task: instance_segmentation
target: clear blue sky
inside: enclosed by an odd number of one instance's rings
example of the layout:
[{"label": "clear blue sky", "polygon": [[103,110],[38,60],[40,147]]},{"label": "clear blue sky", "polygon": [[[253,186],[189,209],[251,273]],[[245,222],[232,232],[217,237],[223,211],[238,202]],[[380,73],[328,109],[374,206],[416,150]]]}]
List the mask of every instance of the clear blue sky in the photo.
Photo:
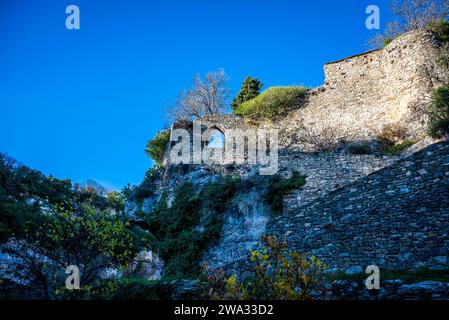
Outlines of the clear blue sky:
[{"label": "clear blue sky", "polygon": [[[196,74],[223,68],[231,78],[229,84],[234,95],[237,92],[244,77],[248,75],[261,79],[265,86],[299,84],[318,87],[323,81],[323,64],[365,51],[365,41],[374,32],[365,28],[365,8],[372,3],[382,8],[382,25],[386,24],[388,0],[303,1],[299,0],[190,0],[167,1],[100,0],[0,0],[0,150],[24,164],[60,178],[71,178],[73,182],[93,179],[110,188],[119,189],[128,182],[139,183],[152,163],[143,152],[146,143],[163,125],[162,114],[164,106],[173,102],[180,91],[189,86],[191,78]],[[65,26],[65,7],[70,4],[78,5],[81,12],[81,30],[67,30]]]}]

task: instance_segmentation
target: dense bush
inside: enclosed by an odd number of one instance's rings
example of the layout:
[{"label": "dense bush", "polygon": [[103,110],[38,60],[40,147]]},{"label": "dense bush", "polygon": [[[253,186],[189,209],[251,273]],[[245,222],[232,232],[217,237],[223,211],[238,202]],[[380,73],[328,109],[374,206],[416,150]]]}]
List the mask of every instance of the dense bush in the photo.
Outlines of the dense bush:
[{"label": "dense bush", "polygon": [[398,155],[416,143],[416,141],[409,140],[405,140],[407,141],[400,142],[387,147],[383,150],[385,154],[390,155]]},{"label": "dense bush", "polygon": [[449,22],[448,22],[444,20],[435,20],[437,21],[433,21],[428,25],[428,29],[432,30],[435,34],[437,38],[440,42],[444,43],[449,41]]},{"label": "dense bush", "polygon": [[289,87],[272,87],[266,90],[256,97],[239,105],[234,111],[234,113],[255,121],[266,120],[272,120],[293,108],[307,93],[307,89],[303,87],[287,86]]},{"label": "dense bush", "polygon": [[438,138],[443,136],[449,133],[449,84],[436,90],[433,95],[432,101],[429,112],[430,116],[429,121],[429,127],[428,132],[431,137]]},{"label": "dense bush", "polygon": [[170,131],[168,128],[157,133],[155,137],[147,142],[147,145],[145,151],[148,156],[153,159],[157,166],[161,166],[163,163],[165,150],[170,140]]},{"label": "dense bush", "polygon": [[278,175],[270,176],[267,191],[265,197],[266,202],[270,205],[272,212],[276,214],[283,212],[283,197],[287,194],[293,190],[297,189],[305,184],[305,177],[300,174],[296,171],[294,171],[291,177],[286,179]]},{"label": "dense bush", "polygon": [[159,166],[154,166],[152,167],[146,171],[144,178],[144,182],[149,183],[154,183],[162,177],[163,172],[163,168]]},{"label": "dense bush", "polygon": [[295,300],[310,299],[312,290],[317,291],[324,290],[324,273],[326,266],[322,261],[312,256],[309,260],[299,253],[293,250],[288,250],[286,242],[282,242],[273,237],[265,236],[262,240],[262,245],[259,249],[251,250],[251,263],[253,276],[244,282],[239,282],[235,274],[227,279],[224,271],[208,270],[206,266],[203,270],[201,280],[203,292],[207,298],[214,300],[221,299],[227,299],[234,300],[238,299],[269,300]]},{"label": "dense bush", "polygon": [[[447,83],[446,85],[434,91],[431,104],[429,110],[429,121],[428,132],[431,137],[436,138],[440,138],[449,133],[449,86]],[[444,45],[436,62],[444,71],[449,78],[449,22],[444,20],[440,20],[431,23],[428,28],[435,32],[437,39]]]},{"label": "dense bush", "polygon": [[442,20],[432,22],[429,26],[429,30],[430,29],[435,32],[436,37],[442,45],[440,52],[436,60],[437,65],[441,67],[449,79],[449,22]]},{"label": "dense bush", "polygon": [[197,278],[199,270],[199,261],[204,250],[219,240],[222,224],[222,214],[231,202],[241,179],[229,177],[207,184],[201,192],[194,185],[187,183],[178,188],[170,208],[167,205],[167,196],[163,196],[156,209],[146,218],[150,230],[157,240],[155,249],[159,252],[165,264],[165,277],[186,278]]}]

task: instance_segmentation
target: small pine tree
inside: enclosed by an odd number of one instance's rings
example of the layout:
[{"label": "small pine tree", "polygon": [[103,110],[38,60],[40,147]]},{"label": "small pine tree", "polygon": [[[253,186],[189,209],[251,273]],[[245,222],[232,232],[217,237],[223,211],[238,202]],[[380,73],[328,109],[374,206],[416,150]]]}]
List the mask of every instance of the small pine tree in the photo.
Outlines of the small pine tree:
[{"label": "small pine tree", "polygon": [[243,103],[252,99],[256,97],[260,94],[260,89],[262,88],[263,84],[262,82],[255,78],[251,78],[250,76],[246,77],[243,83],[239,93],[237,95],[233,100],[231,104],[231,106],[234,111]]}]

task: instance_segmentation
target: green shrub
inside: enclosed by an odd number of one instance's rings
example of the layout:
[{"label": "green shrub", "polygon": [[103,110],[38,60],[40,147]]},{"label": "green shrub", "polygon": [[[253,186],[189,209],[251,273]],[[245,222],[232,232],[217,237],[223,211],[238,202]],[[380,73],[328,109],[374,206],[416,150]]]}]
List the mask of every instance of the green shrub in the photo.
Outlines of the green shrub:
[{"label": "green shrub", "polygon": [[385,153],[389,155],[397,155],[402,153],[402,152],[410,147],[416,143],[416,141],[413,141],[407,140],[402,142],[401,142],[388,147],[384,150]]},{"label": "green shrub", "polygon": [[222,214],[231,202],[237,190],[240,179],[228,177],[206,185],[202,191],[198,191],[196,186],[187,182],[176,190],[171,208],[167,208],[167,197],[163,196],[157,208],[147,218],[149,229],[156,238],[156,248],[165,264],[165,277],[180,278],[197,278],[199,271],[199,261],[205,249],[219,240],[223,223]]},{"label": "green shrub", "polygon": [[397,37],[386,37],[383,41],[383,48],[385,48],[387,46],[399,36],[395,36]]},{"label": "green shrub", "polygon": [[435,138],[439,138],[449,133],[449,84],[434,91],[429,111],[429,125],[428,132],[431,137]]},{"label": "green shrub", "polygon": [[296,171],[294,171],[291,178],[285,179],[278,175],[271,176],[268,185],[267,191],[265,195],[265,199],[268,204],[271,208],[272,212],[276,214],[283,212],[283,197],[287,194],[293,190],[297,189],[305,184],[305,177],[301,175]]},{"label": "green shrub", "polygon": [[154,166],[152,167],[146,171],[144,178],[144,182],[152,184],[153,183],[160,179],[162,177],[163,171],[162,167],[158,166]]},{"label": "green shrub", "polygon": [[147,142],[147,146],[146,147],[145,152],[149,157],[155,161],[156,165],[161,166],[163,163],[164,155],[167,145],[170,140],[170,131],[168,128],[157,133],[155,137]]},{"label": "green shrub", "polygon": [[250,76],[246,77],[243,83],[239,93],[237,95],[233,100],[231,104],[231,108],[234,110],[238,108],[241,104],[252,99],[256,97],[260,94],[260,90],[263,86],[262,82],[255,78],[251,78]]},{"label": "green shrub", "polygon": [[449,77],[449,52],[448,48],[443,48],[439,54],[436,60],[437,65],[442,68],[446,75]]},{"label": "green shrub", "polygon": [[307,94],[307,89],[303,87],[288,86],[286,87],[272,87],[266,90],[256,97],[237,106],[234,111],[235,114],[240,115],[249,119],[258,121],[263,120],[272,120],[288,111],[302,98]]},{"label": "green shrub", "polygon": [[444,20],[437,20],[432,22],[428,25],[428,29],[432,30],[435,34],[437,38],[440,42],[444,43],[449,41],[449,22],[448,22]]},{"label": "green shrub", "polygon": [[384,126],[381,132],[377,136],[377,140],[379,144],[381,151],[389,155],[395,155],[399,154],[411,146],[416,143],[415,141],[407,140],[407,131],[405,127],[399,124],[389,124]]},{"label": "green shrub", "polygon": [[262,246],[254,250],[250,249],[251,253],[251,268],[253,272],[253,276],[245,282],[239,282],[236,275],[226,278],[224,272],[204,268],[201,279],[201,288],[207,299],[216,300],[299,300],[310,299],[312,291],[324,291],[324,272],[327,267],[322,261],[314,257],[306,258],[295,250],[288,250],[286,242],[281,242],[273,237],[266,236],[262,238]]}]

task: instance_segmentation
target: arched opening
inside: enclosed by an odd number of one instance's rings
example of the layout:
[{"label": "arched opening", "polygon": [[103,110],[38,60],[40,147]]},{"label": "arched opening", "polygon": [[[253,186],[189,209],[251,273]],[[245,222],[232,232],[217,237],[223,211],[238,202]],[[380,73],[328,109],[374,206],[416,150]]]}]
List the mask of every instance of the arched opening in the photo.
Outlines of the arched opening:
[{"label": "arched opening", "polygon": [[225,145],[225,137],[224,133],[220,130],[216,128],[212,128],[208,134],[207,145],[210,148],[219,149],[223,149]]}]

